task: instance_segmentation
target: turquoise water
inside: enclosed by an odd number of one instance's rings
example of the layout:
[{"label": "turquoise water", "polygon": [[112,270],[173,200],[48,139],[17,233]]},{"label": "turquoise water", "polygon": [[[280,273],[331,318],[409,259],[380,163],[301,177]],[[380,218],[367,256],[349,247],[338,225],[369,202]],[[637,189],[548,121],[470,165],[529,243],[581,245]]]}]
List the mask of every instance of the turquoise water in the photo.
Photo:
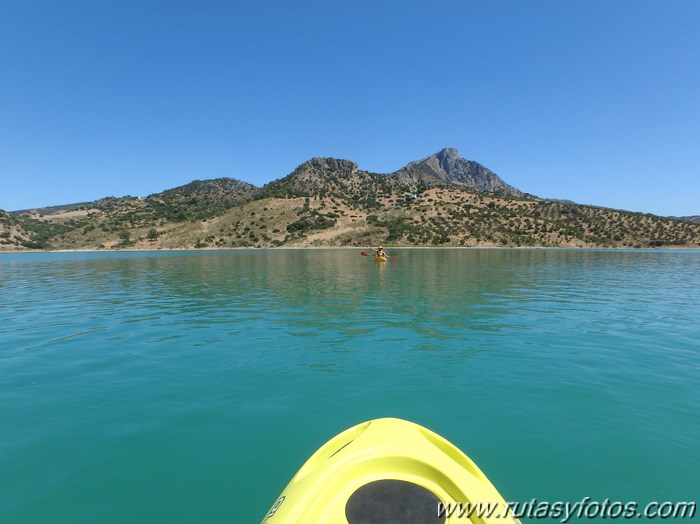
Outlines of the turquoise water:
[{"label": "turquoise water", "polygon": [[475,460],[508,500],[577,501],[584,497],[625,501],[697,500],[700,482],[700,252],[545,250],[396,250],[399,259],[382,266],[352,250],[263,250],[216,252],[52,254],[0,255],[0,522],[21,523],[257,523],[295,472],[315,449],[342,429],[374,417],[395,416],[418,422],[448,438]]}]

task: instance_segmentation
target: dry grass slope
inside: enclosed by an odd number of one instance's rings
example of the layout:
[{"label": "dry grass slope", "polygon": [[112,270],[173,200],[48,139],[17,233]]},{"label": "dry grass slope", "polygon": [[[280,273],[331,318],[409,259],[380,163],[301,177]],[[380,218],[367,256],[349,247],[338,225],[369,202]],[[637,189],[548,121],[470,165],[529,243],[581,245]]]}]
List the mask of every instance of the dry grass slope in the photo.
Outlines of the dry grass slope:
[{"label": "dry grass slope", "polygon": [[458,187],[435,187],[409,194],[400,186],[369,185],[359,192],[353,177],[338,177],[325,186],[316,185],[316,194],[298,195],[299,190],[285,187],[284,196],[276,191],[269,196],[251,193],[252,198],[237,205],[225,205],[214,211],[206,197],[199,204],[188,202],[165,205],[161,200],[128,198],[103,201],[42,216],[36,213],[18,216],[6,213],[0,216],[0,249],[150,249],[335,246],[363,246],[380,243],[391,246],[616,247],[700,247],[700,224],[630,212],[522,197],[518,198],[471,191]]}]

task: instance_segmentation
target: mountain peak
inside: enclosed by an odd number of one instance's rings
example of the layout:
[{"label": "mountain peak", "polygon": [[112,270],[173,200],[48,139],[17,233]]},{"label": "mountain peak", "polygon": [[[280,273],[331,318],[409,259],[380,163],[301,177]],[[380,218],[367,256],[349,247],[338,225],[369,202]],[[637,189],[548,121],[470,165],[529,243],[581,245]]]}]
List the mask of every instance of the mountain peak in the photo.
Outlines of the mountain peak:
[{"label": "mountain peak", "polygon": [[298,169],[304,167],[308,167],[322,170],[345,171],[354,171],[358,169],[358,165],[356,163],[349,160],[338,159],[330,157],[314,157],[300,165]]},{"label": "mountain peak", "polygon": [[447,147],[435,154],[436,157],[447,159],[461,158],[459,154],[458,149],[449,147]]},{"label": "mountain peak", "polygon": [[409,163],[403,170],[419,174],[422,179],[429,178],[436,179],[443,183],[455,184],[464,186],[478,191],[497,192],[513,196],[523,196],[522,192],[507,184],[494,173],[477,162],[466,160],[460,156],[457,148],[446,148],[424,159]]}]

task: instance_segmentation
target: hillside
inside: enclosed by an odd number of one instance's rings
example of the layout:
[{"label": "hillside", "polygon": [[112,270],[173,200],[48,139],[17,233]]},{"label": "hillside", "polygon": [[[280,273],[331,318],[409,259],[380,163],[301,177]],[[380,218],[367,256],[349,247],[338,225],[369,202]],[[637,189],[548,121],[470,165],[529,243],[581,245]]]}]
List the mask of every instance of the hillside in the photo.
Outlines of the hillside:
[{"label": "hillside", "polygon": [[147,204],[153,207],[160,215],[173,216],[182,219],[192,217],[201,219],[221,214],[231,207],[245,203],[259,189],[253,185],[230,178],[221,178],[203,181],[197,180],[182,186],[151,195],[146,200]]},{"label": "hillside", "polygon": [[93,202],[11,213],[0,212],[0,250],[53,249],[150,249],[303,246],[363,246],[380,243],[391,246],[532,246],[555,247],[700,247],[700,224],[671,218],[542,199],[524,194],[478,163],[462,159],[454,149],[448,149],[410,164],[391,174],[380,174],[363,171],[352,161],[318,157],[305,162],[288,175],[261,188],[230,178],[198,181],[145,197],[106,198]]},{"label": "hillside", "polygon": [[41,249],[42,245],[35,241],[33,233],[24,228],[22,221],[17,218],[13,215],[4,211],[0,210],[0,251],[6,250],[27,249]]}]

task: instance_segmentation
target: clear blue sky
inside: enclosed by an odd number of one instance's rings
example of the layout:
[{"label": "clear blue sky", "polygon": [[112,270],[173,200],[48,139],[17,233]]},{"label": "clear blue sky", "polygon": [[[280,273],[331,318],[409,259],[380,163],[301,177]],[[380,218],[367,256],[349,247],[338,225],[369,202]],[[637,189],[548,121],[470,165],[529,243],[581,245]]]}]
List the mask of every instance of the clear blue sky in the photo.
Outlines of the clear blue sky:
[{"label": "clear blue sky", "polygon": [[456,147],[465,158],[478,161],[521,190],[541,196],[666,215],[700,214],[700,4],[692,0],[595,0],[309,1],[279,2],[112,0],[3,0],[0,4],[0,209],[10,210],[90,200],[105,196],[143,196],[199,179],[229,176],[258,185],[283,177],[314,155],[355,160],[362,169],[387,173],[446,147]]}]

